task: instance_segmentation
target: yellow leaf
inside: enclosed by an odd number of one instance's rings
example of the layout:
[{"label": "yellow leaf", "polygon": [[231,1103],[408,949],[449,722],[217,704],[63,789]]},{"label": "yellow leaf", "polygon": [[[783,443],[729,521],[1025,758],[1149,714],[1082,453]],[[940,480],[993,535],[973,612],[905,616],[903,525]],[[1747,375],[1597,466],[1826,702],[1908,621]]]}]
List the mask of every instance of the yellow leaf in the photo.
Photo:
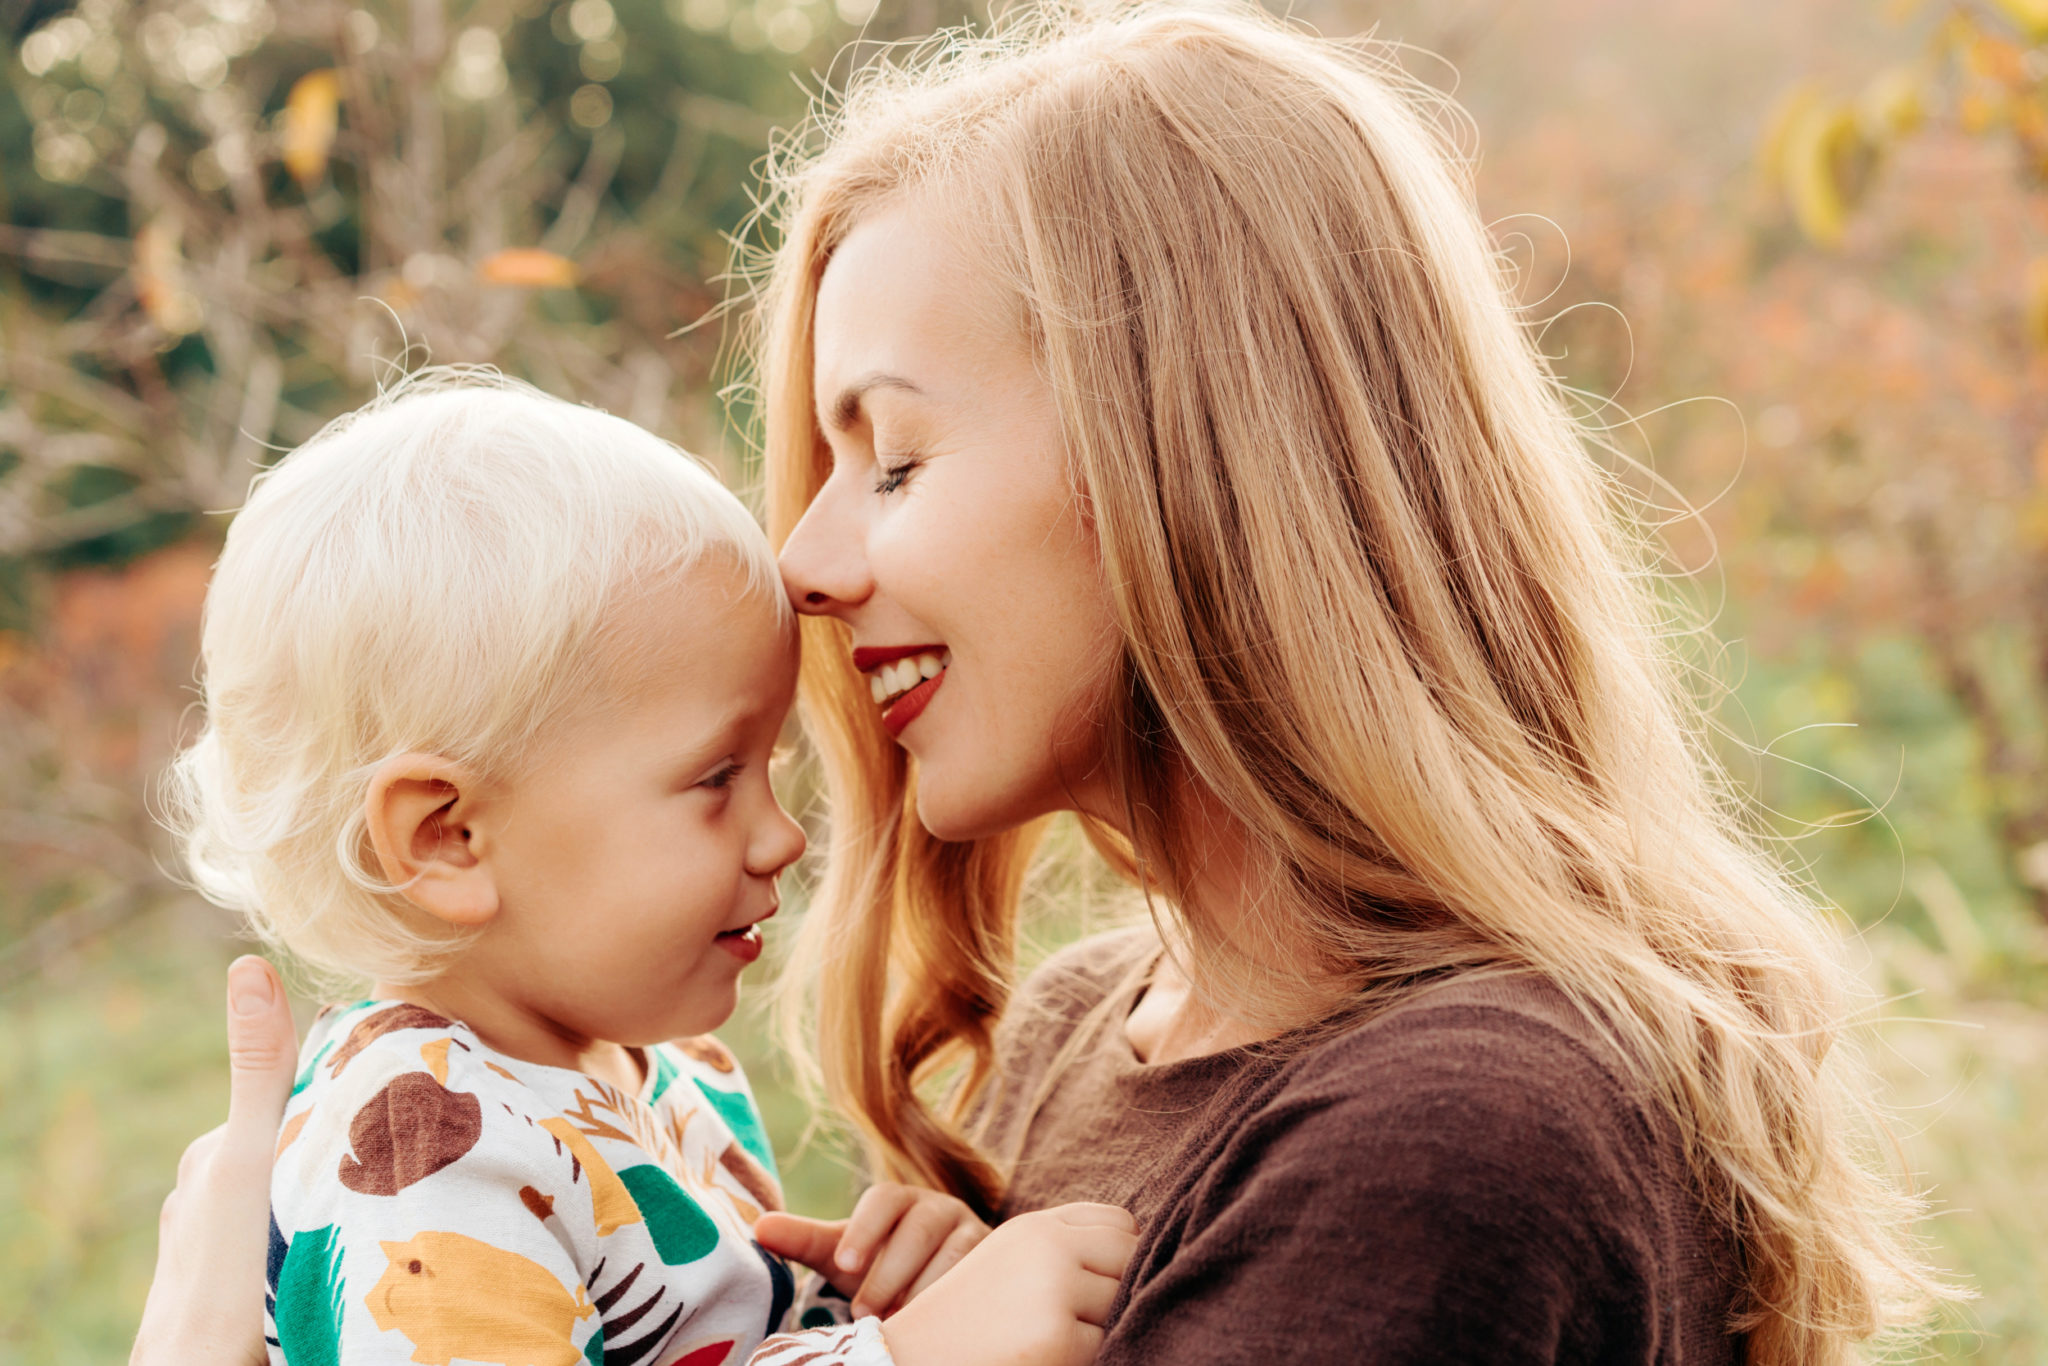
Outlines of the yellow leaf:
[{"label": "yellow leaf", "polygon": [[568,288],[576,285],[579,275],[576,264],[561,255],[539,248],[507,248],[494,253],[478,265],[478,276],[484,283],[529,288]]},{"label": "yellow leaf", "polygon": [[337,130],[341,90],[338,71],[323,68],[303,75],[293,86],[287,98],[282,139],[282,154],[286,167],[302,187],[310,187],[324,175]]},{"label": "yellow leaf", "polygon": [[1907,136],[1918,127],[1925,117],[1924,77],[1921,71],[1911,66],[1897,66],[1881,72],[1867,84],[1858,101],[1859,122],[1866,137],[1876,143]]},{"label": "yellow leaf", "polygon": [[1839,244],[1846,230],[1847,216],[1868,181],[1876,151],[1862,134],[1852,113],[1846,107],[1815,102],[1793,120],[1786,131],[1783,157],[1784,185],[1799,227],[1814,243],[1831,247]]},{"label": "yellow leaf", "polygon": [[180,245],[182,228],[174,221],[157,219],[143,225],[134,238],[135,256],[132,273],[137,296],[147,315],[164,332],[178,337],[198,330],[203,318],[200,302],[187,285]]},{"label": "yellow leaf", "polygon": [[2037,491],[2021,500],[2016,511],[2015,529],[2022,544],[2031,550],[2048,550],[2048,494]]},{"label": "yellow leaf", "polygon": [[2039,257],[2030,262],[2026,269],[2023,285],[2022,304],[2024,327],[2027,338],[2038,349],[2048,350],[2048,257]]},{"label": "yellow leaf", "polygon": [[2008,111],[2015,133],[2023,143],[2037,151],[2048,146],[2048,112],[2038,103],[2026,100],[2015,100]]},{"label": "yellow leaf", "polygon": [[1975,74],[2009,86],[2016,86],[2024,82],[2024,58],[2019,48],[2010,41],[1990,36],[1978,36],[1964,51],[1965,65]]},{"label": "yellow leaf", "polygon": [[1791,131],[1812,110],[1821,104],[1821,96],[1812,82],[1803,82],[1782,96],[1765,124],[1758,148],[1758,165],[1765,182],[1774,187],[1784,185],[1786,177],[1785,154]]},{"label": "yellow leaf", "polygon": [[2048,0],[1993,0],[1996,7],[2031,38],[2039,38],[2048,34]]},{"label": "yellow leaf", "polygon": [[1963,92],[1957,103],[1957,122],[1964,131],[1974,135],[1985,133],[1994,127],[2006,117],[2008,111],[2003,103],[1980,89]]}]

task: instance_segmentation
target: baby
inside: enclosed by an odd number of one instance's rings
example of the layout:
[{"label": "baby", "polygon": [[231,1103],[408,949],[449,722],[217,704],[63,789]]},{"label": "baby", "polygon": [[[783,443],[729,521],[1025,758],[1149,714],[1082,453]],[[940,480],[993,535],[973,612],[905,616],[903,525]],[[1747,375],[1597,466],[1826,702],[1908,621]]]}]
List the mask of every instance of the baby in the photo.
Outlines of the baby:
[{"label": "baby", "polygon": [[310,966],[375,984],[369,999],[323,1012],[306,1041],[273,1175],[268,1325],[273,1364],[499,1363],[503,1366],[954,1366],[1082,1363],[1134,1242],[1123,1212],[1075,1205],[1007,1222],[888,1319],[852,1316],[843,1292],[883,1310],[972,1214],[933,1192],[893,1193],[890,1208],[925,1203],[864,1257],[895,1284],[799,1287],[751,1235],[755,1219],[782,1206],[774,1158],[740,1067],[708,1033],[725,1020],[805,835],[772,795],[767,771],[794,694],[797,639],[768,544],[742,505],[696,462],[633,425],[488,374],[434,370],[331,426],[262,477],[229,533],[207,600],[203,647],[207,726],[173,774],[174,816],[197,886]]}]

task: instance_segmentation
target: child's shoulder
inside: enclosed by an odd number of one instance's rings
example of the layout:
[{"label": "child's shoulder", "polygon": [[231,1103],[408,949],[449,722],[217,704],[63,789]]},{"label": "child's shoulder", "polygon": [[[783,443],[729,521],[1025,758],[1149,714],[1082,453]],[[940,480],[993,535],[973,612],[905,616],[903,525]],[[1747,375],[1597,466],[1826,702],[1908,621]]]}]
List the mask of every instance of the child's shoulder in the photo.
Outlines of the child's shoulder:
[{"label": "child's shoulder", "polygon": [[506,1085],[525,1086],[526,1081],[506,1059],[484,1046],[467,1026],[419,1005],[396,1001],[360,1001],[350,1005],[329,1007],[319,1014],[300,1049],[301,1068],[292,1096],[329,1088],[351,1075],[421,1072],[447,1087],[451,1074],[494,1077]]},{"label": "child's shoulder", "polygon": [[647,1050],[649,1081],[647,1101],[654,1106],[705,1103],[747,1153],[773,1174],[775,1163],[763,1117],[740,1063],[728,1047],[711,1034],[674,1040]]},{"label": "child's shoulder", "polygon": [[310,1152],[339,1146],[393,1148],[403,1143],[378,1141],[374,1134],[401,1135],[406,1142],[432,1140],[444,1148],[466,1134],[465,1152],[481,1133],[487,1111],[541,1117],[554,1108],[517,1063],[488,1049],[467,1026],[416,1004],[387,1001],[363,1001],[322,1011],[300,1049],[301,1064],[280,1134],[279,1159],[310,1160]]}]

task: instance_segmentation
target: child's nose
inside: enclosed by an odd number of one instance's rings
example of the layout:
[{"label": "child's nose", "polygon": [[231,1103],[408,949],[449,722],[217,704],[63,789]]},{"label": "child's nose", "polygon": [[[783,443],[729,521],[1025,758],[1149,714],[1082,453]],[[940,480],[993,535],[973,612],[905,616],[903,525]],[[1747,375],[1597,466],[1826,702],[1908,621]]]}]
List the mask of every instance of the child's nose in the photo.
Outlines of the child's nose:
[{"label": "child's nose", "polygon": [[801,825],[776,801],[770,801],[771,813],[754,840],[749,871],[760,877],[775,877],[802,856],[807,844],[807,838]]}]

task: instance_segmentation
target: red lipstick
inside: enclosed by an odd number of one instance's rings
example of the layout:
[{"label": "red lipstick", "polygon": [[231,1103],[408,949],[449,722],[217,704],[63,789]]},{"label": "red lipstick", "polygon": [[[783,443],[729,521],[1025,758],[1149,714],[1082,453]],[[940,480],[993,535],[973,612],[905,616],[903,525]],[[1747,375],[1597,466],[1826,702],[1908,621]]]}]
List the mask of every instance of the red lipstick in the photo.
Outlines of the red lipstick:
[{"label": "red lipstick", "polygon": [[882,713],[881,720],[892,737],[898,736],[925,708],[942,683],[946,675],[942,673],[926,679],[905,693]]},{"label": "red lipstick", "polygon": [[942,644],[914,644],[904,646],[860,647],[853,650],[853,662],[857,671],[865,674],[882,665],[920,654],[944,654],[946,647]]}]

